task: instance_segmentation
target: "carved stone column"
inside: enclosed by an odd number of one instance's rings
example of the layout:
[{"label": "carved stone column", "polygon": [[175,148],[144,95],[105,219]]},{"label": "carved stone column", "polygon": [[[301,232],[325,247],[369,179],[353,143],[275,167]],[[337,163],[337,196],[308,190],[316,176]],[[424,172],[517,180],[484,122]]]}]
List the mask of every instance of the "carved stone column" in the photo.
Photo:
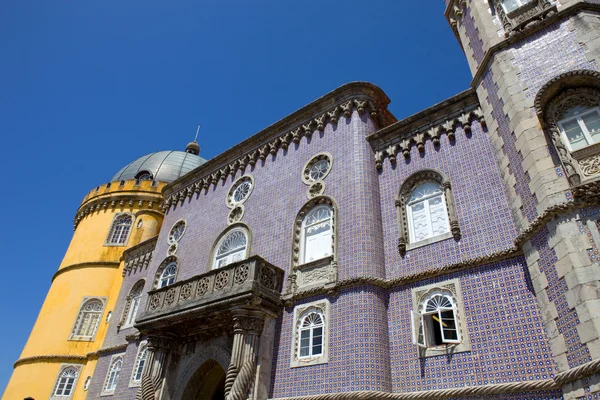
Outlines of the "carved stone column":
[{"label": "carved stone column", "polygon": [[148,350],[147,359],[143,369],[142,378],[142,383],[136,396],[136,400],[154,400],[158,399],[164,376],[168,354],[172,346],[172,339],[164,337],[154,337],[152,336],[148,338],[147,352]]},{"label": "carved stone column", "polygon": [[248,310],[235,310],[233,313],[234,329],[234,335],[231,361],[227,373],[225,385],[225,398],[228,400],[242,400],[247,399],[249,394],[256,370],[257,358],[257,354],[260,341],[260,337],[264,324],[264,316],[260,312]]}]

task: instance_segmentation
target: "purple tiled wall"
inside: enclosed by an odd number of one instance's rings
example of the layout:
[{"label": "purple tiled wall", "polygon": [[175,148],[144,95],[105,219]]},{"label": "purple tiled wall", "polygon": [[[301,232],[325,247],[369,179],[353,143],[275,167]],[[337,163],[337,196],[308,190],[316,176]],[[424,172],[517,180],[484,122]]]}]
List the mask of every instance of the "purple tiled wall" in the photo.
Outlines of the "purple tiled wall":
[{"label": "purple tiled wall", "polygon": [[[456,142],[449,143],[447,136],[442,136],[439,148],[435,148],[430,140],[426,142],[424,155],[420,155],[416,147],[412,147],[410,159],[406,161],[400,156],[395,167],[386,163],[380,175],[382,221],[385,240],[385,261],[387,269],[387,276],[391,279],[413,274],[426,270],[500,251],[511,247],[516,234],[514,223],[511,217],[508,201],[495,159],[495,154],[489,136],[478,122],[473,122],[472,132],[468,137],[461,128],[456,129]],[[462,237],[459,242],[449,239],[407,251],[403,258],[399,254],[395,243],[399,235],[395,202],[402,184],[410,175],[425,169],[435,169],[447,175],[452,185]]]},{"label": "purple tiled wall", "polygon": [[134,399],[138,389],[137,387],[129,387],[130,379],[135,365],[138,347],[137,343],[128,344],[127,351],[123,350],[115,352],[103,354],[98,360],[87,394],[87,399],[96,399],[101,398],[101,392],[106,379],[112,356],[118,354],[125,353],[123,357],[123,365],[117,382],[117,386],[113,395],[106,398],[127,399]]},{"label": "purple tiled wall", "polygon": [[[530,286],[525,260],[517,258],[408,285],[391,291],[389,305],[389,332],[391,348],[393,391],[400,392],[431,390],[552,378],[554,371],[554,364],[535,296]],[[412,344],[410,314],[413,304],[411,293],[412,289],[458,277],[461,286],[465,315],[461,317],[461,326],[467,330],[471,345],[471,351],[447,356],[419,358],[416,347]]]}]

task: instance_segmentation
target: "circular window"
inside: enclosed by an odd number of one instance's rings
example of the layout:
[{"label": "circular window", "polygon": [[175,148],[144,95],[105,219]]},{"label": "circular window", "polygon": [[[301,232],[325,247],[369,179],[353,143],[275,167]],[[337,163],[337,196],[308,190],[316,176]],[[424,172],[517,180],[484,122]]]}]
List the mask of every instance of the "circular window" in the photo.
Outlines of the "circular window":
[{"label": "circular window", "polygon": [[315,182],[323,180],[329,173],[331,169],[332,165],[331,156],[327,153],[321,153],[313,157],[305,166],[303,173],[303,181],[307,184],[311,184]]},{"label": "circular window", "polygon": [[232,187],[229,192],[227,200],[229,206],[234,207],[245,202],[250,195],[253,189],[253,182],[252,178],[248,176],[244,176],[234,183]]},{"label": "circular window", "polygon": [[186,223],[184,220],[180,220],[174,224],[169,234],[168,241],[171,244],[177,243],[181,238],[185,232],[186,228]]}]

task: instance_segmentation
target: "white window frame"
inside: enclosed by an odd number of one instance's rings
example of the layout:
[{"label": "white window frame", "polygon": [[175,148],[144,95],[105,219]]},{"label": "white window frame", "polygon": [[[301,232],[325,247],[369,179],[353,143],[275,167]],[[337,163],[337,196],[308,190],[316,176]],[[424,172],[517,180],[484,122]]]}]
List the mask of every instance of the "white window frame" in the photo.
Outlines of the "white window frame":
[{"label": "white window frame", "polygon": [[[61,400],[71,399],[73,396],[81,373],[82,365],[80,364],[61,364],[60,368],[55,381],[50,398],[51,400],[55,400],[63,399]],[[71,368],[76,371],[76,375],[73,380],[70,392],[68,395],[62,394],[57,394],[62,377],[62,375],[66,370]]]},{"label": "white window frame", "polygon": [[[143,371],[146,366],[148,359],[148,348],[147,341],[140,342],[136,356],[135,363],[133,367],[132,373],[130,378],[129,387],[137,387],[141,386],[143,375]],[[136,378],[142,359],[143,352],[145,352],[144,364],[141,368],[140,374],[140,378],[138,381]]]},{"label": "white window frame", "polygon": [[[250,243],[250,239],[248,231],[244,228],[239,226],[232,229],[227,230],[218,241],[214,248],[211,265],[211,269],[219,269],[231,264],[248,258]],[[225,254],[219,255],[219,250],[227,238],[236,232],[241,232],[245,237],[246,242],[245,247],[236,249]],[[221,266],[220,263],[224,260],[225,261]]]},{"label": "white window frame", "polygon": [[[175,283],[177,276],[179,268],[178,263],[175,261],[171,261],[173,262],[169,262],[161,272],[158,280],[157,287],[158,289],[166,287],[171,285]],[[175,266],[175,274],[164,276],[167,271],[171,266]],[[164,285],[163,282],[167,282]],[[172,279],[171,283],[169,280]]]},{"label": "white window frame", "polygon": [[[294,310],[293,323],[294,332],[291,336],[293,341],[291,348],[291,368],[311,365],[323,364],[328,362],[329,341],[330,305],[328,300],[324,299],[296,306]],[[300,351],[302,326],[304,319],[313,313],[318,313],[322,322],[321,328],[322,328],[321,354],[312,354],[313,341],[312,330],[317,327],[311,328],[310,347],[311,354],[307,356],[300,356]]]},{"label": "white window frame", "polygon": [[[414,191],[423,185],[430,183],[437,184],[440,189],[441,193],[428,196],[412,202],[407,201],[406,206],[406,211],[409,234],[409,244],[416,244],[440,237],[446,237],[450,232],[450,219],[448,213],[448,209],[443,186],[436,182],[432,181],[427,181],[419,184],[414,187],[409,194],[409,200]],[[441,197],[442,202],[442,206],[445,212],[446,220],[446,232],[435,235],[433,233],[433,223],[431,217],[431,213],[429,205],[429,202],[437,197]],[[415,231],[412,207],[420,203],[424,203],[425,210],[425,214],[427,218],[429,236],[423,239],[417,241]]]},{"label": "white window frame", "polygon": [[[119,380],[123,371],[123,367],[125,352],[120,354],[114,355],[111,358],[105,379],[102,387],[101,396],[111,395],[114,394],[119,382]],[[116,376],[113,381],[112,375],[114,368],[120,361],[120,367]],[[110,388],[108,386],[112,380],[112,384]]]},{"label": "white window frame", "polygon": [[[144,293],[145,281],[143,280],[138,280],[133,286],[127,299],[126,305],[123,316],[121,329],[129,328],[133,326],[138,312],[139,312],[139,307]],[[135,292],[138,288],[140,293],[134,296]]]},{"label": "white window frame", "polygon": [[[583,121],[582,116],[594,112],[600,115],[600,107],[593,107],[587,109],[583,112],[571,117],[561,119],[558,123],[561,138],[567,147],[571,152],[581,150],[592,145],[600,143],[600,142],[595,142],[590,133],[586,125]],[[566,134],[563,124],[572,120],[576,120],[579,126],[582,131],[588,144],[580,149],[574,150]]]},{"label": "white window frame", "polygon": [[506,2],[504,0],[500,0],[501,5],[503,9],[506,14],[509,14],[517,10],[527,4],[533,1],[535,0],[515,0],[518,4],[518,5],[515,9],[508,11],[504,3]]},{"label": "white window frame", "polygon": [[[130,236],[133,229],[134,219],[134,215],[130,213],[117,213],[113,218],[108,234],[105,241],[105,246],[125,247],[127,244]],[[128,217],[130,221],[129,229],[122,240],[119,239],[124,235],[120,231],[117,241],[113,241],[114,232],[117,227],[118,220],[123,217]]]},{"label": "white window frame", "polygon": [[[333,239],[334,231],[334,210],[332,206],[328,204],[319,204],[310,209],[306,214],[302,221],[300,240],[300,257],[299,264],[311,263],[329,257],[333,255],[334,237]],[[308,237],[306,233],[307,229],[311,227],[306,225],[308,217],[319,209],[328,209],[330,213],[329,220],[329,231],[328,231],[330,246],[329,254],[323,256],[312,260],[306,260],[307,256],[307,246],[306,242]],[[321,220],[315,224],[322,224],[327,220]],[[314,224],[310,226],[316,225]]]},{"label": "white window frame", "polygon": [[[413,307],[409,314],[411,326],[411,335],[412,343],[419,351],[421,357],[435,356],[444,354],[470,351],[471,347],[467,329],[463,325],[465,316],[464,303],[462,299],[460,283],[459,279],[455,279],[412,289]],[[426,318],[433,315],[437,312],[425,312],[427,304],[432,298],[439,295],[446,296],[452,305],[457,336],[457,339],[446,339],[443,330],[440,325],[440,333],[443,343],[439,344],[431,343],[434,328],[431,321]],[[441,320],[439,308],[437,318]]]},{"label": "white window frame", "polygon": [[[105,309],[106,301],[106,297],[84,297],[81,303],[74,322],[69,339],[73,341],[94,341],[96,335],[100,327],[100,325],[103,320],[102,316],[103,316]],[[93,301],[99,301],[102,305],[102,310],[98,314],[99,317],[93,332],[91,335],[82,335],[76,334],[79,332],[80,328],[83,323],[84,313],[83,309],[86,305]]]}]

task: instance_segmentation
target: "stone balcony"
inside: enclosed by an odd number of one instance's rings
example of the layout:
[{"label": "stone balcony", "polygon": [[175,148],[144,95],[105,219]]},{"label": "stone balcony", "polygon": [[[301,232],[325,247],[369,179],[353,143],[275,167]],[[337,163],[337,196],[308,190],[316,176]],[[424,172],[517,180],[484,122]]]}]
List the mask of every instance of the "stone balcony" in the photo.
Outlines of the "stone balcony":
[{"label": "stone balcony", "polygon": [[228,331],[232,321],[231,312],[238,308],[255,309],[277,316],[282,310],[281,292],[284,275],[284,271],[270,264],[258,256],[254,256],[219,269],[213,270],[163,288],[150,291],[145,311],[136,319],[136,326],[142,333],[167,333],[180,335],[201,334],[216,334]]}]

